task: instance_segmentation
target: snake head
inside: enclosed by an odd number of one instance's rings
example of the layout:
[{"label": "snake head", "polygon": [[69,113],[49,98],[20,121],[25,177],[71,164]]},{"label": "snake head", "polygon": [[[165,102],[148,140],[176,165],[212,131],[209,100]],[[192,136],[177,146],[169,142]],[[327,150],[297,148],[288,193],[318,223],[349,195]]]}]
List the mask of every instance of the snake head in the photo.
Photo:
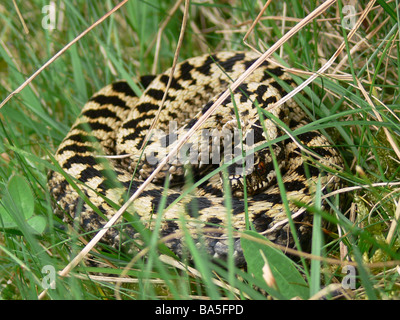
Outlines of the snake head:
[{"label": "snake head", "polygon": [[[232,195],[239,198],[244,196],[244,191],[246,187],[247,195],[254,195],[264,191],[276,181],[276,171],[272,162],[266,153],[260,153],[255,155],[251,166],[247,166],[251,160],[247,160],[245,166],[236,163],[229,166],[228,169],[228,178],[230,185]],[[278,166],[283,166],[282,160]]]}]

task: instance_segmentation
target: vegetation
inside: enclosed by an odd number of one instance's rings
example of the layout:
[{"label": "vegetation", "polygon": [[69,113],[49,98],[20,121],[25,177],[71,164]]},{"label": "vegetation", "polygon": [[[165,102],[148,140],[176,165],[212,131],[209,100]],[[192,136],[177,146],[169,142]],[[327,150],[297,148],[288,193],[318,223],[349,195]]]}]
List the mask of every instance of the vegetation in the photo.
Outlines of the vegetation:
[{"label": "vegetation", "polygon": [[[399,84],[400,66],[398,1],[336,2],[302,27],[273,54],[272,58],[288,68],[297,84],[303,83],[312,73],[322,68],[321,74],[295,98],[313,119],[312,129],[320,130],[334,142],[345,160],[345,168],[339,174],[346,185],[328,200],[329,208],[322,210],[317,206],[310,209],[314,212],[312,253],[291,252],[292,260],[250,230],[241,235],[248,265],[247,271],[235,268],[231,260],[224,264],[215,265],[193,246],[189,248],[194,261],[190,264],[175,260],[150,240],[135,257],[100,244],[63,277],[57,275],[54,289],[49,287],[53,275],[66,267],[86,244],[79,230],[72,230],[53,214],[46,178],[48,170],[53,169],[52,155],[91,94],[114,80],[158,73],[170,67],[179,44],[179,60],[218,50],[252,50],[249,45],[263,53],[323,2],[275,1],[257,18],[263,8],[262,1],[236,0],[215,1],[191,0],[188,15],[184,15],[185,1],[129,1],[95,27],[90,27],[114,7],[119,1],[87,1],[71,0],[55,1],[33,0],[29,1],[8,1],[0,5],[0,99],[5,101],[0,110],[0,296],[4,299],[192,299],[259,299],[270,298],[385,299],[400,298],[399,276],[400,244],[398,221],[400,214]],[[57,58],[7,100],[8,96],[48,61]],[[56,54],[88,27],[90,31],[66,50]],[[187,20],[183,42],[178,41],[183,20]],[[330,222],[330,229],[323,228],[321,217]],[[266,260],[272,275],[266,269]]]}]

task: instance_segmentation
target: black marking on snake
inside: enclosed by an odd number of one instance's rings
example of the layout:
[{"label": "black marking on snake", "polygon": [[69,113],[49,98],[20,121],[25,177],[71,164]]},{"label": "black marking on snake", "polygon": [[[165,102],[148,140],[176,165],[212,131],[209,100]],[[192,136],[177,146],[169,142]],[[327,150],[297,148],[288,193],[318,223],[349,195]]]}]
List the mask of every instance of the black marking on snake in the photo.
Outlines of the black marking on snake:
[{"label": "black marking on snake", "polygon": [[[152,199],[151,201],[153,209],[154,209],[156,213],[158,209],[162,198],[162,196],[159,190],[144,190],[140,196],[141,197],[149,197]],[[166,208],[176,200],[181,195],[178,193],[169,193],[165,200],[165,208]]]},{"label": "black marking on snake", "polygon": [[275,205],[278,204],[282,204],[282,199],[280,194],[270,193],[261,193],[254,195],[252,199],[252,202],[255,203],[258,201],[264,201],[272,203]]},{"label": "black marking on snake", "polygon": [[322,157],[329,157],[333,156],[332,152],[328,149],[326,148],[313,147],[312,150],[316,153]]},{"label": "black marking on snake", "polygon": [[185,211],[189,216],[193,218],[197,218],[198,216],[199,206],[199,202],[197,198],[193,198],[186,204],[185,205]]},{"label": "black marking on snake", "polygon": [[109,177],[107,177],[98,185],[97,189],[104,194],[105,194],[107,190],[120,186],[121,186],[121,184],[117,179]]},{"label": "black marking on snake", "polygon": [[94,147],[83,145],[71,144],[61,148],[58,152],[59,156],[60,155],[67,151],[72,151],[78,154],[87,153],[85,152],[90,152],[92,153],[96,151]]},{"label": "black marking on snake", "polygon": [[[175,77],[173,77],[171,81],[170,88],[177,90],[181,90],[183,89],[181,85],[179,83]],[[160,81],[165,84],[166,87],[167,85],[169,80],[169,76],[164,74],[160,77]]]},{"label": "black marking on snake", "polygon": [[219,227],[220,225],[223,221],[220,219],[216,217],[212,217],[207,219],[207,223],[210,224],[206,227]]},{"label": "black marking on snake", "polygon": [[144,120],[148,119],[150,118],[146,115],[140,117],[138,117],[131,120],[124,125],[124,128],[127,129],[134,129],[138,128],[140,124],[142,124]]},{"label": "black marking on snake", "polygon": [[[262,108],[267,108],[269,105],[277,102],[277,98],[275,96],[271,96],[269,97],[264,100],[263,101],[261,97],[259,103],[264,107]],[[258,100],[258,97],[257,98]]]},{"label": "black marking on snake", "polygon": [[282,120],[286,118],[286,114],[284,110],[279,110],[278,117],[278,118]]},{"label": "black marking on snake", "polygon": [[[125,94],[127,96],[133,97],[137,97],[137,96],[126,81],[119,81],[113,83],[112,86],[113,91],[117,91],[116,92]],[[153,78],[154,80],[154,77]]]},{"label": "black marking on snake", "polygon": [[[200,185],[199,188],[203,189],[206,193],[213,195],[217,197],[222,197],[224,196],[223,191],[219,188],[213,186],[209,180],[207,180]],[[210,166],[211,168],[205,172],[212,171],[213,167],[211,166]]]},{"label": "black marking on snake", "polygon": [[291,119],[290,119],[289,123],[289,127],[293,128],[296,127],[297,123],[295,120]]},{"label": "black marking on snake", "polygon": [[251,128],[253,131],[254,143],[259,143],[257,142],[265,141],[265,138],[263,134],[264,132],[263,128],[259,126],[254,125],[253,124]]},{"label": "black marking on snake", "polygon": [[307,187],[306,186],[302,181],[294,180],[293,181],[289,181],[284,183],[285,189],[287,192],[299,190],[302,190]]},{"label": "black marking on snake", "polygon": [[64,169],[70,169],[73,163],[74,164],[84,164],[89,166],[93,166],[97,164],[97,162],[93,156],[82,156],[77,154],[75,155],[74,155],[68,159],[67,160],[63,166]]},{"label": "black marking on snake", "polygon": [[[98,229],[102,227],[104,225],[100,223],[96,223],[95,222],[98,222],[98,215],[95,213],[93,212],[89,214],[90,215],[82,218],[82,222],[83,226],[88,226],[92,225],[95,223],[95,227],[94,229]],[[99,207],[99,210],[102,211],[103,208]],[[106,212],[102,212],[105,216],[106,214]]]},{"label": "black marking on snake", "polygon": [[202,114],[206,113],[209,108],[213,105],[213,102],[211,101],[207,103],[206,103],[202,110],[201,109]]},{"label": "black marking on snake", "polygon": [[181,79],[184,80],[191,80],[193,79],[191,73],[190,73],[194,68],[195,67],[188,62],[185,62],[180,65]]},{"label": "black marking on snake", "polygon": [[[240,97],[239,101],[235,101],[235,103],[239,102],[243,103],[247,101],[250,94],[250,93],[248,90],[248,86],[246,83],[242,83],[235,89],[234,94],[239,94],[240,96]],[[232,102],[232,95],[228,95],[228,97],[220,104],[223,105],[227,105]],[[234,114],[234,110],[232,108],[231,113]]]},{"label": "black marking on snake", "polygon": [[278,67],[270,69],[268,69],[268,72],[276,76],[277,77],[278,77],[282,76],[284,72],[282,68],[278,66]]},{"label": "black marking on snake", "polygon": [[266,85],[263,84],[258,86],[255,92],[257,95],[257,100],[260,104],[262,100],[262,98],[265,93],[268,89],[269,87]]},{"label": "black marking on snake", "polygon": [[[273,76],[274,74],[277,78],[278,77],[282,76],[284,72],[281,67],[277,67],[272,69],[270,68],[264,72],[263,79],[262,77],[261,82],[271,79]],[[273,81],[271,84],[274,83]]]},{"label": "black marking on snake", "polygon": [[198,211],[204,208],[208,208],[214,204],[207,198],[205,197],[195,197],[190,200],[185,206],[185,210],[187,214],[191,217],[195,218],[198,217]]},{"label": "black marking on snake", "polygon": [[263,232],[267,230],[272,222],[273,222],[273,218],[271,217],[266,216],[265,214],[266,210],[255,215],[254,219],[253,220],[253,225],[256,231],[259,232]]},{"label": "black marking on snake", "polygon": [[136,130],[133,132],[123,137],[122,142],[123,143],[124,143],[131,140],[134,141],[139,137],[142,136],[142,139],[141,140],[138,144],[138,145],[142,145],[144,141],[145,137],[143,137],[143,132],[144,132],[150,128],[150,125],[142,123],[140,126],[135,127]]},{"label": "black marking on snake", "polygon": [[242,92],[241,96],[240,97],[240,103],[245,103],[248,99],[248,94],[246,94]]},{"label": "black marking on snake", "polygon": [[91,179],[95,177],[99,177],[101,178],[103,177],[100,171],[91,167],[88,167],[81,171],[79,180],[84,183]]},{"label": "black marking on snake", "polygon": [[144,88],[147,88],[153,81],[157,76],[155,75],[145,75],[140,77],[139,82]]},{"label": "black marking on snake", "polygon": [[273,81],[269,84],[272,86],[276,89],[277,89],[279,93],[282,97],[286,95],[286,92],[278,82],[274,81]]},{"label": "black marking on snake", "polygon": [[[255,59],[251,60],[243,62],[246,70],[253,64],[254,64],[254,62],[258,59]],[[262,66],[267,67],[268,67],[269,63],[268,61],[263,61],[260,67]]]},{"label": "black marking on snake", "polygon": [[208,75],[210,74],[211,64],[218,63],[219,61],[219,59],[214,55],[210,55],[212,56],[208,56],[204,63],[200,66],[196,67],[195,70],[204,75]]},{"label": "black marking on snake", "polygon": [[117,106],[123,109],[128,110],[130,109],[123,100],[116,96],[108,96],[100,94],[91,98],[89,101],[95,102],[101,105],[105,105],[109,104],[115,106]]},{"label": "black marking on snake", "polygon": [[81,175],[79,179],[81,182],[85,183],[91,179],[96,177],[100,177],[104,180],[98,185],[97,189],[98,189],[104,193],[107,190],[117,187],[122,186],[122,185],[117,179],[117,177],[115,171],[108,169],[97,170],[91,167],[88,167],[81,172]]},{"label": "black marking on snake", "polygon": [[240,113],[242,114],[239,114],[243,117],[247,117],[249,114],[249,110],[246,110]]},{"label": "black marking on snake", "polygon": [[[308,174],[314,177],[316,177],[320,174],[320,170],[316,167],[312,165],[307,165],[307,171],[306,171],[304,167],[307,164],[303,164],[295,169],[295,172],[300,176],[308,176]],[[307,172],[307,174],[305,173]]]},{"label": "black marking on snake", "polygon": [[[162,237],[172,234],[176,231],[180,229],[178,224],[176,222],[167,220],[164,224],[162,229],[160,233]],[[179,242],[175,240],[174,242],[178,243]]]},{"label": "black marking on snake", "polygon": [[58,193],[56,201],[60,201],[62,199],[63,195],[66,191],[66,190],[69,185],[68,181],[66,180],[62,182],[59,186],[59,193]]},{"label": "black marking on snake", "polygon": [[298,135],[298,138],[304,143],[308,143],[320,135],[318,132],[313,131],[309,131],[302,134]]},{"label": "black marking on snake", "polygon": [[76,126],[73,127],[73,129],[76,129],[84,131],[89,131],[87,130],[88,128],[92,131],[97,130],[102,130],[106,132],[110,132],[114,131],[114,129],[107,125],[96,121],[97,122],[92,122],[80,123]]},{"label": "black marking on snake", "polygon": [[219,64],[224,71],[227,72],[232,72],[232,69],[236,62],[244,59],[244,53],[239,53],[228,59],[224,61],[219,61]]},{"label": "black marking on snake", "polygon": [[83,143],[82,144],[86,142],[99,141],[96,137],[86,134],[82,134],[78,133],[80,134],[74,134],[68,137],[68,141],[69,140],[79,143]]},{"label": "black marking on snake", "polygon": [[[136,109],[141,113],[145,113],[152,110],[158,110],[159,108],[160,107],[156,104],[151,103],[147,102],[143,103],[142,103],[136,106]],[[127,125],[123,127],[125,128],[130,128],[127,123]]]},{"label": "black marking on snake", "polygon": [[[245,203],[243,199],[235,198],[233,196],[231,200],[232,204],[232,214],[235,215],[239,214],[243,212],[244,212],[245,208]],[[224,201],[224,205],[226,205],[226,201]]]},{"label": "black marking on snake", "polygon": [[[149,88],[146,92],[146,94],[153,98],[157,100],[162,100],[165,92],[164,90],[158,89]],[[172,100],[172,98],[168,95],[167,94],[166,100]]]},{"label": "black marking on snake", "polygon": [[[178,114],[175,112],[168,112],[168,116],[172,119],[176,119],[178,118]],[[168,121],[166,120],[161,123],[169,123],[169,119]]]},{"label": "black marking on snake", "polygon": [[87,117],[91,119],[106,118],[110,118],[115,119],[119,121],[121,121],[121,119],[116,113],[111,110],[107,108],[102,108],[100,109],[89,109],[83,112],[82,115]]}]

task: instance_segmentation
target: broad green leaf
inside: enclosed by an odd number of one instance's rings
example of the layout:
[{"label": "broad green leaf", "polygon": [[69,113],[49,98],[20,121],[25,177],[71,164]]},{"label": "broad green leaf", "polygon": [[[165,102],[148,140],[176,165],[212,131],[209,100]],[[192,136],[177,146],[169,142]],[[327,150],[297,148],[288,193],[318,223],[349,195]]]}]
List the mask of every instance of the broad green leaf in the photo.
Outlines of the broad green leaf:
[{"label": "broad green leaf", "polygon": [[16,229],[23,231],[23,224],[29,225],[35,233],[42,233],[46,225],[46,221],[44,217],[33,215],[34,211],[34,198],[29,185],[23,177],[16,175],[11,177],[7,184],[7,186],[2,192],[2,198],[0,202],[0,227],[7,229]]},{"label": "broad green leaf", "polygon": [[29,226],[33,228],[37,234],[42,234],[46,226],[46,219],[42,216],[38,216],[38,215],[30,218],[27,222],[29,225]]},{"label": "broad green leaf", "polygon": [[[256,232],[252,231],[245,231],[245,237],[241,237],[241,243],[248,268],[249,273],[254,275],[257,280],[265,283],[263,276],[263,268],[265,264],[262,254],[264,255],[267,260],[276,283],[277,289],[286,299],[290,299],[294,297],[299,297],[307,300],[309,291],[306,282],[294,264],[294,262],[279,250],[265,244],[251,240],[248,236],[257,239],[261,239],[264,241],[268,241],[267,239]],[[273,289],[269,293],[273,295]]]},{"label": "broad green leaf", "polygon": [[22,176],[15,175],[9,180],[8,187],[8,191],[11,198],[14,204],[19,210],[22,213],[25,220],[30,218],[33,214],[34,210],[34,200],[31,189],[26,181]]}]

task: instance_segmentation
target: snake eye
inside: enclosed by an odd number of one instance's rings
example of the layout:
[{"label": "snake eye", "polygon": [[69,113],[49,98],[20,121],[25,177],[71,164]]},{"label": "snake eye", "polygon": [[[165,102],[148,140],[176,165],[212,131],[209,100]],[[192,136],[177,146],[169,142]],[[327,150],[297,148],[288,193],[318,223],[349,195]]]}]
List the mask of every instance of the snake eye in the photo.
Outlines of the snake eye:
[{"label": "snake eye", "polygon": [[265,162],[259,162],[257,166],[258,170],[259,173],[263,175],[264,174],[266,173],[266,167]]}]

